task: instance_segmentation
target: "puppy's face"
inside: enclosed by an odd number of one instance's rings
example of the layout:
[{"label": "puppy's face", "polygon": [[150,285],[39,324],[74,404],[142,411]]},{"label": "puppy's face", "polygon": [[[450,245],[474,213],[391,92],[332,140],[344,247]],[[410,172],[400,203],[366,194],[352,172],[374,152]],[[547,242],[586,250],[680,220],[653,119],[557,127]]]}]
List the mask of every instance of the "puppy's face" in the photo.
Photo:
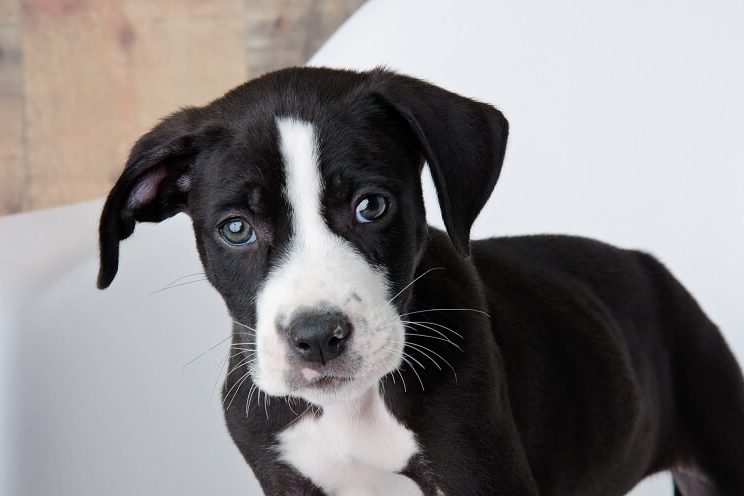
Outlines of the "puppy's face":
[{"label": "puppy's face", "polygon": [[[100,287],[108,285],[115,274],[119,240],[131,234],[136,221],[156,221],[183,210],[192,217],[199,252],[208,278],[224,298],[235,323],[235,342],[256,385],[269,395],[301,397],[318,405],[356,397],[401,364],[406,338],[401,320],[411,296],[410,286],[425,243],[426,228],[420,180],[424,160],[430,162],[448,230],[456,248],[466,252],[469,227],[488,196],[498,175],[506,137],[506,124],[500,113],[491,107],[458,97],[422,82],[380,71],[357,73],[317,69],[295,69],[272,74],[242,86],[204,108],[186,110],[169,118],[136,144],[126,170],[109,197],[102,218]],[[447,108],[432,113],[432,97]]]},{"label": "puppy's face", "polygon": [[226,300],[245,349],[254,382],[269,395],[297,395],[317,404],[357,394],[400,365],[405,335],[398,315],[404,298],[392,298],[410,281],[426,230],[419,176],[420,154],[399,136],[408,133],[401,123],[382,115],[359,115],[348,111],[330,115],[287,115],[271,110],[250,121],[191,176],[191,211],[198,244],[207,275]]}]

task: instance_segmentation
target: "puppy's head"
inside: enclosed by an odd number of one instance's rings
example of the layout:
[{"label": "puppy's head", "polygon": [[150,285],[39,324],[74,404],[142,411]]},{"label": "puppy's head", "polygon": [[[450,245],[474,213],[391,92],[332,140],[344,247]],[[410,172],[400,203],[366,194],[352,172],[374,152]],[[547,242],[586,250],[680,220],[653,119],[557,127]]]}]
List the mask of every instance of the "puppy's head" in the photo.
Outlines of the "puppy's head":
[{"label": "puppy's head", "polygon": [[427,232],[420,177],[424,162],[429,163],[447,230],[455,250],[466,256],[471,225],[490,195],[499,174],[507,137],[507,122],[495,108],[456,95],[421,81],[380,70],[362,73],[314,68],[277,71],[242,85],[205,107],[184,109],[164,120],[135,144],[124,171],[105,202],[100,225],[101,266],[97,286],[106,288],[117,273],[119,242],[131,235],[137,222],[157,222],[182,211],[190,214],[206,275],[225,300],[235,322],[236,342],[243,343],[253,381],[269,395],[295,395],[318,404],[355,397],[400,365],[406,338],[400,316],[408,305],[415,269],[425,244]]}]

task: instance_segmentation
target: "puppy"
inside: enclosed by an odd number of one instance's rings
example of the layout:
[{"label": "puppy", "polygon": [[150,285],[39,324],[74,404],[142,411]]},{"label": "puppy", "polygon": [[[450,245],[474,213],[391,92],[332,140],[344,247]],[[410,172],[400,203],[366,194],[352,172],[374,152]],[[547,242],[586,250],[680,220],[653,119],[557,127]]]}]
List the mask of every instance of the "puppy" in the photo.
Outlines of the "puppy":
[{"label": "puppy", "polygon": [[[117,272],[119,243],[133,232],[136,222],[157,222],[183,211],[190,215],[206,276],[223,297],[234,321],[233,346],[223,393],[228,430],[267,495],[521,495],[622,496],[648,474],[672,469],[678,494],[686,496],[744,495],[744,384],[739,367],[721,335],[687,291],[651,256],[586,239],[564,236],[531,236],[468,241],[471,225],[490,196],[500,172],[508,135],[508,123],[498,110],[427,83],[380,69],[367,72],[295,67],[272,73],[240,86],[205,107],[181,109],[136,142],[125,169],[105,202],[100,225],[100,288],[108,287]],[[426,225],[420,175],[426,163],[433,177],[447,233]]]}]

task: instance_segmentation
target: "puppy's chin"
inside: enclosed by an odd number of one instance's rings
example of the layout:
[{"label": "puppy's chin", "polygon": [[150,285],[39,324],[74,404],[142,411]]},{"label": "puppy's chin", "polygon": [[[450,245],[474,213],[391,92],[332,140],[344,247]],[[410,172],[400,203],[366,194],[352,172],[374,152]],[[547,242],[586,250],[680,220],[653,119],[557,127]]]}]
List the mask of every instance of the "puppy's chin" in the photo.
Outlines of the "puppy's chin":
[{"label": "puppy's chin", "polygon": [[375,387],[380,378],[374,379],[362,378],[348,379],[324,378],[317,383],[311,384],[296,391],[291,395],[321,407],[330,404],[355,400],[359,398],[372,387]]}]

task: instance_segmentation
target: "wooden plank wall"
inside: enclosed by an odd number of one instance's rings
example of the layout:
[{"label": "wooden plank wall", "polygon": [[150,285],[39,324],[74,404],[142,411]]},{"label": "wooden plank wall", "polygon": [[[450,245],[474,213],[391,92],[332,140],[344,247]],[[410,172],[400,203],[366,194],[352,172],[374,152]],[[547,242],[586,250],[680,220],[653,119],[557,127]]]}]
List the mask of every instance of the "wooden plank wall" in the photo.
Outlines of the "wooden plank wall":
[{"label": "wooden plank wall", "polygon": [[207,103],[237,84],[271,69],[304,63],[327,38],[365,0],[0,0],[0,215],[58,205],[103,196],[118,176],[131,144],[163,116],[185,105]]}]

